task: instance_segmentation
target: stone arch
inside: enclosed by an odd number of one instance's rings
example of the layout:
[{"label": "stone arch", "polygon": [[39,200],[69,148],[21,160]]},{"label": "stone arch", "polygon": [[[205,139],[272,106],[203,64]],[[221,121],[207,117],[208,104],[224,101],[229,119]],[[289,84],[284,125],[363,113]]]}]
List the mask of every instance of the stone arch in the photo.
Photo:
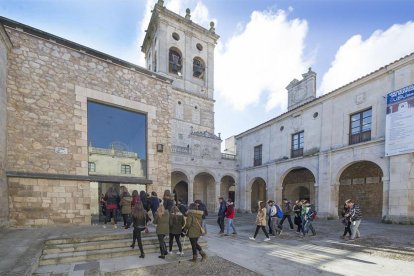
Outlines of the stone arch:
[{"label": "stone arch", "polygon": [[196,56],[198,57],[194,57],[193,62],[193,77],[201,79],[204,79],[204,75],[206,66],[204,60],[200,57]]},{"label": "stone arch", "polygon": [[201,200],[207,207],[208,211],[214,212],[216,205],[217,198],[216,191],[216,182],[214,177],[212,173],[206,172],[200,172],[194,177],[193,188],[194,196],[194,200]]},{"label": "stone arch", "polygon": [[235,200],[235,180],[233,176],[229,175],[226,175],[222,177],[220,183],[220,196],[222,196],[227,200],[228,198],[232,199],[233,203]]},{"label": "stone arch", "polygon": [[286,198],[293,202],[296,200],[307,200],[312,203],[316,205],[315,186],[316,179],[314,173],[310,169],[303,167],[296,167],[289,170],[285,173],[281,183],[282,183],[282,198]]},{"label": "stone arch", "polygon": [[338,190],[338,214],[340,217],[344,203],[347,199],[351,199],[361,207],[363,213],[363,217],[366,218],[379,220],[382,218],[383,204],[383,183],[382,179],[384,175],[382,168],[377,163],[370,161],[363,160],[361,161],[355,161],[343,167],[339,172],[337,177],[339,185]]},{"label": "stone arch", "polygon": [[170,49],[169,47],[168,60],[169,68],[169,72],[175,74],[180,75],[182,74],[183,56],[181,50],[176,47],[171,47]]},{"label": "stone arch", "polygon": [[182,171],[178,170],[174,170],[171,174],[171,191],[172,189],[174,195],[174,199],[177,201],[179,199],[183,200],[186,203],[188,203],[188,188],[189,178],[187,174]]},{"label": "stone arch", "polygon": [[251,212],[257,212],[258,210],[258,202],[261,201],[267,201],[267,187],[266,183],[264,179],[260,177],[256,177],[251,181],[249,185],[250,189],[250,198],[251,198],[250,202],[251,208]]}]

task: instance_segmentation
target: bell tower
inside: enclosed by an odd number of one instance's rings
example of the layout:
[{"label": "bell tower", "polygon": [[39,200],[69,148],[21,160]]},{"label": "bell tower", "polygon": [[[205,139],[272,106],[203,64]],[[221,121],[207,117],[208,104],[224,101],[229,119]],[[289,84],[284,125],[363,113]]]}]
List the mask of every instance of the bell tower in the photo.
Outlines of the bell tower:
[{"label": "bell tower", "polygon": [[164,1],[160,0],[155,4],[151,19],[142,45],[141,50],[145,55],[147,69],[169,77],[173,79],[173,87],[178,90],[211,99],[213,99],[214,83],[214,49],[219,37],[215,32],[214,22],[210,22],[209,30],[195,23],[191,19],[191,11],[187,8],[185,16],[181,16],[169,10],[164,7]]}]

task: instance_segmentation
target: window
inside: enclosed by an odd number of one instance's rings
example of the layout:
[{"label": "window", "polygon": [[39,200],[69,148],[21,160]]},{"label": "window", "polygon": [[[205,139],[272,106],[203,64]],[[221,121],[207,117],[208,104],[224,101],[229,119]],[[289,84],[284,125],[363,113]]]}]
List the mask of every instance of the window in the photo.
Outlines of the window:
[{"label": "window", "polygon": [[199,51],[202,51],[203,50],[203,46],[199,43],[198,44],[197,42],[196,47]]},{"label": "window", "polygon": [[371,134],[372,112],[372,108],[355,114],[350,115],[350,126],[349,145],[354,144],[372,140],[371,139]]},{"label": "window", "polygon": [[131,166],[129,165],[121,165],[121,174],[131,174]]},{"label": "window", "polygon": [[292,141],[291,158],[293,158],[303,156],[304,140],[304,131],[301,131],[301,132],[293,134],[292,137]]},{"label": "window", "polygon": [[180,37],[178,33],[174,32],[172,35],[173,39],[177,41],[179,41]]},{"label": "window", "polygon": [[260,146],[255,146],[254,149],[254,166],[258,166],[262,165],[262,145],[258,145]]},{"label": "window", "polygon": [[96,164],[93,162],[89,162],[88,164],[88,168],[89,172],[96,172]]},{"label": "window", "polygon": [[176,74],[180,76],[181,76],[182,62],[182,56],[180,52],[177,48],[171,48],[169,51],[169,72],[172,73]]},{"label": "window", "polygon": [[[89,173],[97,169],[95,164],[99,164],[99,175],[117,176],[146,177],[147,165],[147,120],[146,115],[136,112],[95,102],[88,101],[87,107],[88,147],[88,151]],[[129,164],[129,169],[125,168],[120,169],[121,164]]]},{"label": "window", "polygon": [[193,77],[199,78],[200,79],[204,79],[205,66],[203,61],[199,58],[194,58],[193,61]]}]

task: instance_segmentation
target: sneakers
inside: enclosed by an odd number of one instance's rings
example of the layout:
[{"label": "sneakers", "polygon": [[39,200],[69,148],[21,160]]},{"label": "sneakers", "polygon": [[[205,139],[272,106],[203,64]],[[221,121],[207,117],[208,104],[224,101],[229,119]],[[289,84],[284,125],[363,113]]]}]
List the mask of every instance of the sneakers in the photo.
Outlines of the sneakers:
[{"label": "sneakers", "polygon": [[115,229],[117,229],[118,228],[116,224],[114,224],[113,227]]},{"label": "sneakers", "polygon": [[272,240],[269,238],[267,238],[263,240],[266,242]]},{"label": "sneakers", "polygon": [[172,255],[172,251],[169,251],[168,254],[171,255]]},{"label": "sneakers", "polygon": [[255,240],[255,238],[253,237],[249,237],[250,240]]},{"label": "sneakers", "polygon": [[182,256],[184,255],[184,253],[182,250],[181,252],[179,251],[178,250],[176,254]]}]

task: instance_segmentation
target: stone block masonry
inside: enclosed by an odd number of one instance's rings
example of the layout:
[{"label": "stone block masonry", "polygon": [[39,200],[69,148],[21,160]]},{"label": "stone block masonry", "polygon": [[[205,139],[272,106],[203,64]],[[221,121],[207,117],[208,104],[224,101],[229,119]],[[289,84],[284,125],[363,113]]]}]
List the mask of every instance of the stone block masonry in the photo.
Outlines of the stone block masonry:
[{"label": "stone block masonry", "polygon": [[89,181],[58,180],[8,177],[9,189],[10,211],[10,224],[16,226],[40,226],[71,223],[72,224],[91,224],[90,209],[91,199]]}]

